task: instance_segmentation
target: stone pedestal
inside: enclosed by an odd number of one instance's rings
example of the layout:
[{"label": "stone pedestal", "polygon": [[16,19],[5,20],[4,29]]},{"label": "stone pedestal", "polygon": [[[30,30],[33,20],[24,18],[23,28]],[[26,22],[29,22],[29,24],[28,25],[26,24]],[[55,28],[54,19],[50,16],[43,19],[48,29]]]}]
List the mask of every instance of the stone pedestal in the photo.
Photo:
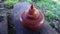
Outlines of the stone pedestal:
[{"label": "stone pedestal", "polygon": [[0,10],[4,9],[4,0],[0,0]]},{"label": "stone pedestal", "polygon": [[7,34],[7,16],[4,5],[4,0],[0,0],[0,34]]},{"label": "stone pedestal", "polygon": [[1,11],[0,16],[0,34],[7,34],[7,17],[6,13],[2,13]]},{"label": "stone pedestal", "polygon": [[6,1],[4,0],[0,0],[0,3]]}]

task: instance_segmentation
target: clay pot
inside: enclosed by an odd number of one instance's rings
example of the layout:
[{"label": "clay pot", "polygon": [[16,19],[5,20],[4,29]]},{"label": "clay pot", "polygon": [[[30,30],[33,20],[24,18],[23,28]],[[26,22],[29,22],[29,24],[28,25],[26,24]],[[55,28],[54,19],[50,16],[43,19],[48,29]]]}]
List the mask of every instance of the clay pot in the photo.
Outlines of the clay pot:
[{"label": "clay pot", "polygon": [[43,28],[44,23],[45,19],[44,21],[44,16],[42,12],[41,12],[37,9],[35,8],[33,4],[32,4],[30,8],[27,10],[26,10],[21,14],[20,19],[21,25],[26,28],[32,30],[36,30],[41,28],[42,26]]}]

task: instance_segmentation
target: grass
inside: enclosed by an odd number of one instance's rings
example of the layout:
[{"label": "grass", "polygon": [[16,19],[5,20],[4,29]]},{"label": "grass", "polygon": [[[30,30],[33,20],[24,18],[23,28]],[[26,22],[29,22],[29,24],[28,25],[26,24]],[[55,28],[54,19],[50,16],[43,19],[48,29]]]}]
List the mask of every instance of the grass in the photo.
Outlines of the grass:
[{"label": "grass", "polygon": [[50,0],[43,0],[39,1],[36,3],[38,6],[43,8],[46,7],[46,12],[44,13],[48,16],[46,18],[48,19],[46,19],[50,25],[54,28],[58,28],[56,27],[57,25],[56,26],[54,25],[58,23],[56,21],[54,24],[53,20],[56,19],[60,20],[60,4],[57,2]]},{"label": "grass", "polygon": [[[47,15],[46,13],[47,16],[53,16],[59,19],[60,18],[59,14],[60,16],[60,5],[57,3],[50,0],[43,0],[36,3],[36,4],[41,7],[46,7],[47,10],[46,11]],[[51,15],[48,15],[48,13],[51,13]],[[53,17],[51,17],[51,18],[52,18]]]}]

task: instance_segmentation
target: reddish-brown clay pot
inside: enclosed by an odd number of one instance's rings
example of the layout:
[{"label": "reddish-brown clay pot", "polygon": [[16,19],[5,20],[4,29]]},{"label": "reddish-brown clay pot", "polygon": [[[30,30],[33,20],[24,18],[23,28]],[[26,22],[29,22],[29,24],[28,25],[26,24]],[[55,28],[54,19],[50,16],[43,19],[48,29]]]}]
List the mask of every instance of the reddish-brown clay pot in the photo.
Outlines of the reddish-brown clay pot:
[{"label": "reddish-brown clay pot", "polygon": [[44,15],[41,13],[43,12],[41,12],[35,8],[33,4],[32,4],[30,8],[27,10],[26,10],[21,14],[20,19],[21,25],[26,28],[31,30],[35,30],[40,29],[43,25],[45,20],[44,19]]}]

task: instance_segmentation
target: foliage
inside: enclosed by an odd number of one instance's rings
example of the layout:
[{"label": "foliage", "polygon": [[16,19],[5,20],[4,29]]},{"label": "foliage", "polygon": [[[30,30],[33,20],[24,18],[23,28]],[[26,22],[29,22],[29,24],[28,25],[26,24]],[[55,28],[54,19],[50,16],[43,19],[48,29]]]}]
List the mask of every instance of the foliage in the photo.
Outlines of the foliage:
[{"label": "foliage", "polygon": [[[57,19],[60,20],[60,4],[51,0],[42,0],[37,2],[36,1],[37,6],[42,7],[42,8],[46,7],[46,11],[45,14],[47,15],[46,19],[49,23],[51,26],[56,28],[55,23],[56,25],[56,21],[54,24],[53,20],[55,19]],[[54,19],[53,19],[53,18],[54,18]]]},{"label": "foliage", "polygon": [[[45,6],[47,10],[45,11],[51,13],[51,15],[52,15],[58,18],[60,17],[59,14],[60,16],[60,5],[55,2],[54,2],[50,0],[43,0],[36,3],[36,4],[41,7],[44,7]],[[48,15],[47,13],[46,15]],[[52,17],[51,16],[51,18],[52,18]]]},{"label": "foliage", "polygon": [[21,0],[21,2],[27,2],[32,3],[32,0]]},{"label": "foliage", "polygon": [[6,0],[5,3],[7,8],[12,8],[12,6],[18,2],[18,0]]}]

